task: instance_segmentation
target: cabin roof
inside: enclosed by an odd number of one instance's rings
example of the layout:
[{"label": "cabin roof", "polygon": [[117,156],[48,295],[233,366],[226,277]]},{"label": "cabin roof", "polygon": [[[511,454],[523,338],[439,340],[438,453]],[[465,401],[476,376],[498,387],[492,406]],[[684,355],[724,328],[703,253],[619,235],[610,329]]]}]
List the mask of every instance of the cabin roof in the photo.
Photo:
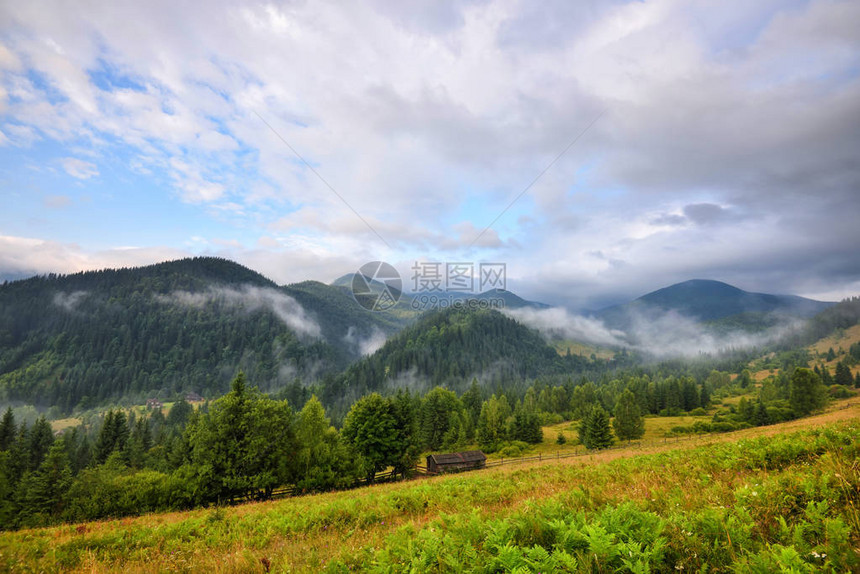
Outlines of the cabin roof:
[{"label": "cabin roof", "polygon": [[428,458],[432,459],[437,465],[454,464],[473,462],[481,462],[486,461],[486,455],[480,451],[467,451],[463,452],[440,454],[431,454]]}]

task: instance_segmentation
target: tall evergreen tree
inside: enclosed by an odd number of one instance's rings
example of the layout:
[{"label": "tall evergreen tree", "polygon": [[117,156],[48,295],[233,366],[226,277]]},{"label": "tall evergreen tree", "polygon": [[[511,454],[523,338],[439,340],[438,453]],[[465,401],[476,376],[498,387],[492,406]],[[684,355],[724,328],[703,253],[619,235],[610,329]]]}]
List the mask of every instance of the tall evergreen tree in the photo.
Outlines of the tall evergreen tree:
[{"label": "tall evergreen tree", "polygon": [[585,418],[580,422],[579,433],[580,442],[588,449],[601,449],[606,448],[612,445],[613,438],[609,415],[599,404],[595,404]]},{"label": "tall evergreen tree", "polygon": [[640,411],[639,405],[633,392],[626,388],[619,396],[616,402],[612,424],[615,434],[620,440],[629,440],[640,438],[644,433],[644,421]]},{"label": "tall evergreen tree", "polygon": [[764,426],[770,424],[770,418],[764,403],[761,398],[759,398],[754,408],[753,420],[752,422],[757,426]]},{"label": "tall evergreen tree", "polygon": [[54,441],[53,431],[51,426],[44,416],[40,416],[34,424],[29,434],[29,441],[28,446],[30,455],[28,469],[34,471],[39,468]]},{"label": "tall evergreen tree", "polygon": [[0,451],[5,451],[9,449],[15,439],[17,429],[16,426],[14,414],[12,408],[8,407],[0,421]]},{"label": "tall evergreen tree", "polygon": [[848,387],[852,386],[854,381],[849,367],[841,360],[836,366],[834,379],[834,383]]},{"label": "tall evergreen tree", "polygon": [[465,409],[469,414],[472,421],[477,421],[479,417],[483,400],[481,391],[477,379],[473,377],[472,381],[469,388],[461,397],[461,401]]},{"label": "tall evergreen tree", "polygon": [[44,460],[36,472],[31,474],[22,486],[25,502],[23,512],[26,517],[24,523],[30,526],[44,525],[60,516],[65,502],[66,496],[72,482],[72,475],[65,446],[58,442],[51,446]]},{"label": "tall evergreen tree", "polygon": [[96,464],[103,464],[114,451],[123,451],[127,444],[130,433],[125,413],[121,410],[109,410],[106,414],[94,448],[94,459]]},{"label": "tall evergreen tree", "polygon": [[451,423],[451,414],[462,410],[462,405],[456,394],[441,387],[436,387],[427,393],[422,401],[420,412],[420,432],[424,447],[430,450],[439,450],[443,445]]},{"label": "tall evergreen tree", "polygon": [[797,416],[804,416],[821,407],[825,404],[826,398],[823,386],[820,379],[814,372],[807,368],[797,368],[791,377],[790,384],[790,401],[791,407]]}]

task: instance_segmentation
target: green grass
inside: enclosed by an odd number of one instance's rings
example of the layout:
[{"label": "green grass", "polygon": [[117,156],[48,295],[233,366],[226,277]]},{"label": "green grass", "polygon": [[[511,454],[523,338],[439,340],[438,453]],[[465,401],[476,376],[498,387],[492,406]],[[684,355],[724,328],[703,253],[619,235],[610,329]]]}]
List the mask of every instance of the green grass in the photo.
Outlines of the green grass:
[{"label": "green grass", "polygon": [[857,572],[860,492],[860,423],[857,406],[812,419],[658,447],[639,455],[623,450],[547,463],[516,465],[476,472],[263,503],[0,534],[0,570],[19,572],[54,571],[166,571],[263,572],[267,563],[273,572],[691,572]]}]

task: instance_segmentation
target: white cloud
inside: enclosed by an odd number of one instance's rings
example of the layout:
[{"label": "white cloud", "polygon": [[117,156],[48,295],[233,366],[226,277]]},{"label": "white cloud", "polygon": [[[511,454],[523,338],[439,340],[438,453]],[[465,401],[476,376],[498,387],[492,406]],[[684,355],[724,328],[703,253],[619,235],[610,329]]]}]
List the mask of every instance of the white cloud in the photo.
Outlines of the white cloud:
[{"label": "white cloud", "polygon": [[75,158],[64,158],[61,163],[65,171],[70,175],[78,179],[85,180],[99,175],[98,167],[95,164]]},{"label": "white cloud", "polygon": [[219,288],[211,287],[203,292],[176,291],[167,296],[158,297],[162,302],[199,307],[215,302],[238,308],[246,312],[251,312],[261,309],[266,309],[272,312],[288,327],[298,335],[309,337],[319,337],[321,333],[320,326],[304,309],[295,299],[275,289],[246,285],[239,288]]},{"label": "white cloud", "polygon": [[[87,8],[59,2],[2,4],[0,16],[10,31],[0,49],[0,145],[27,147],[46,141],[103,151],[117,147],[130,156],[126,164],[206,215],[273,236],[252,250],[229,249],[236,257],[283,278],[332,277],[369,259],[480,257],[506,261],[526,295],[578,305],[598,304],[710,271],[763,290],[825,292],[834,280],[849,287],[859,279],[858,253],[840,248],[860,241],[857,225],[860,135],[860,36],[860,4],[819,0],[800,5],[782,2],[550,2],[537,9],[527,3],[498,0],[474,3],[433,2],[407,8],[381,1],[360,5],[246,3],[239,7],[217,0],[202,10],[190,3],[122,2]],[[604,108],[607,113],[467,252],[468,243]],[[264,117],[393,247],[388,250],[256,115]],[[100,174],[95,164],[68,157],[62,165],[72,177],[87,179]]]}]

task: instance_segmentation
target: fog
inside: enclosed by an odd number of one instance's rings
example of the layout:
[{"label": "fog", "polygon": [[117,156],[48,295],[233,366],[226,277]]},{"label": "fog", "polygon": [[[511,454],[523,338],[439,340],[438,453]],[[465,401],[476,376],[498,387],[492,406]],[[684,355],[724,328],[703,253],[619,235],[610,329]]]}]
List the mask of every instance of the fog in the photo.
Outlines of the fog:
[{"label": "fog", "polygon": [[353,351],[362,356],[371,355],[383,346],[387,339],[386,333],[374,325],[370,334],[363,338],[359,333],[356,327],[350,326],[346,335],[342,338],[350,347]]},{"label": "fog", "polygon": [[69,293],[59,292],[54,295],[53,304],[64,309],[69,312],[73,311],[77,306],[89,293],[86,291],[76,291]]},{"label": "fog", "polygon": [[624,346],[628,344],[625,332],[618,330],[610,329],[599,319],[572,314],[560,306],[546,309],[523,308],[519,309],[504,309],[505,314],[530,327],[537,329],[549,337],[585,341],[598,345],[609,346]]},{"label": "fog", "polygon": [[305,312],[304,308],[293,298],[275,289],[246,285],[239,288],[210,287],[206,291],[193,293],[185,291],[176,291],[166,296],[156,296],[162,302],[198,307],[214,302],[233,307],[248,312],[264,309],[271,311],[288,327],[298,335],[308,337],[317,338],[321,336],[321,330],[319,324]]},{"label": "fog", "polygon": [[629,312],[629,327],[624,331],[610,328],[601,319],[572,314],[563,308],[545,309],[516,309],[503,311],[509,316],[530,327],[537,329],[547,337],[569,339],[600,346],[621,347],[641,352],[658,358],[694,356],[703,353],[717,353],[724,350],[757,347],[771,343],[802,323],[797,319],[785,317],[775,327],[756,333],[739,330],[721,334],[696,321],[673,311],[666,312],[651,310]]}]

